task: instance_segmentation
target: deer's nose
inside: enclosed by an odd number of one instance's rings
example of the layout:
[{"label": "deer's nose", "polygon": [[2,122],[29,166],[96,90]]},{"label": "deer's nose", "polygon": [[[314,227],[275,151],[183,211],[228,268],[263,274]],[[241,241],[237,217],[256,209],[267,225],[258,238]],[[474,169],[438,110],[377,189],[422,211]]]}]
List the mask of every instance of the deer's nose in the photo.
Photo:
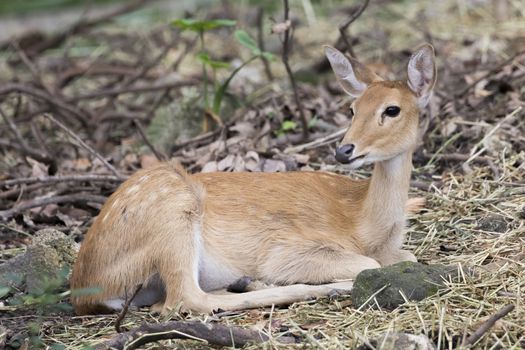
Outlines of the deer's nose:
[{"label": "deer's nose", "polygon": [[336,151],[335,157],[337,161],[344,164],[344,163],[348,163],[352,155],[353,151],[355,147],[354,144],[346,144],[337,148]]}]

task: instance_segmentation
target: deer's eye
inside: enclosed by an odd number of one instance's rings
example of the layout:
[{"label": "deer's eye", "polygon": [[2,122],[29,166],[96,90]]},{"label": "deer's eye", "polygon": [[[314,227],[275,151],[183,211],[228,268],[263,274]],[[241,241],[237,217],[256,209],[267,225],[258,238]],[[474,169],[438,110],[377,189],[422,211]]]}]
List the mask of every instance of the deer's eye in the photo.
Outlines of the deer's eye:
[{"label": "deer's eye", "polygon": [[350,114],[350,117],[353,117],[354,115],[354,111],[352,107],[351,106],[349,110]]},{"label": "deer's eye", "polygon": [[400,112],[400,108],[397,106],[388,106],[383,113],[384,116],[391,117],[396,117],[398,116]]}]

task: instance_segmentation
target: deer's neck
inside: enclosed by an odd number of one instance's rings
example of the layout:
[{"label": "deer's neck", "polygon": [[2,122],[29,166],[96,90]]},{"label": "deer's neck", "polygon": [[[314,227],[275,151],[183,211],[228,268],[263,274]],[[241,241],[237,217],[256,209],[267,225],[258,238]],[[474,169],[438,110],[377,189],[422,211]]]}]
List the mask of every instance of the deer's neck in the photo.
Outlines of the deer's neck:
[{"label": "deer's neck", "polygon": [[405,206],[407,201],[412,167],[412,152],[410,151],[388,160],[376,163],[370,181],[368,189],[363,204],[363,240],[369,251],[377,250],[386,244],[400,245],[402,241],[402,232],[404,227],[405,215]]}]

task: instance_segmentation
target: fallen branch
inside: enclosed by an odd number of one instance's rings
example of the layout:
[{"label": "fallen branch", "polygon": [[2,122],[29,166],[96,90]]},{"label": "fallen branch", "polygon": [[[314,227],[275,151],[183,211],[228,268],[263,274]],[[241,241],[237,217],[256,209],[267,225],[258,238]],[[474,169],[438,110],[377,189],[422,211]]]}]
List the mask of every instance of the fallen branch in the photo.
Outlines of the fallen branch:
[{"label": "fallen branch", "polygon": [[59,204],[79,202],[86,203],[90,202],[104,204],[107,198],[103,196],[86,194],[70,194],[72,195],[67,195],[52,197],[38,198],[24,202],[10,209],[6,210],[0,211],[0,219],[7,220],[16,215],[26,210],[51,204]]},{"label": "fallen branch", "polygon": [[124,179],[122,175],[101,155],[88,145],[77,135],[71,130],[62,123],[49,114],[45,113],[43,115],[50,120],[69,135],[72,138],[83,148],[95,157],[99,159],[106,167],[109,170],[116,176],[119,178]]},{"label": "fallen branch", "polygon": [[20,178],[0,181],[0,187],[9,186],[19,185],[24,184],[43,183],[50,184],[64,182],[122,182],[125,178],[109,175],[66,175],[62,176],[58,175],[57,176],[39,177]]},{"label": "fallen branch", "polygon": [[299,153],[308,150],[314,149],[334,142],[340,139],[340,137],[344,135],[348,128],[343,128],[323,137],[317,139],[313,141],[303,144],[291,147],[286,148],[283,153]]},{"label": "fallen branch", "polygon": [[81,95],[75,96],[69,99],[72,102],[76,102],[81,100],[108,97],[114,97],[122,94],[129,93],[135,93],[150,92],[168,89],[193,85],[197,84],[195,80],[181,80],[179,81],[173,81],[148,85],[141,85],[126,87],[121,87],[113,89],[102,90],[98,90],[94,92],[88,93]]},{"label": "fallen branch", "polygon": [[[189,339],[202,341],[211,345],[241,347],[249,343],[260,343],[268,341],[269,337],[261,332],[237,327],[229,327],[221,324],[209,323],[205,323],[198,321],[191,321],[187,322],[177,321],[172,321],[164,323],[156,324],[146,323],[135,329],[128,332],[118,334],[110,340],[96,347],[97,350],[108,349],[124,349],[129,350],[136,349],[145,344],[161,340],[172,339]],[[295,338],[291,337],[279,337],[278,342],[289,344],[295,343]]]},{"label": "fallen branch", "polygon": [[[304,110],[301,101],[299,97],[297,85],[289,63],[290,37],[290,33],[291,23],[290,26],[287,26],[284,32],[283,48],[282,53],[282,60],[284,64],[293,90],[295,102],[299,111],[301,121],[302,125],[302,135],[304,141],[308,140],[309,135],[308,124]],[[289,5],[288,0],[283,0],[284,8],[284,23],[287,23],[289,20]]]},{"label": "fallen branch", "polygon": [[37,98],[45,101],[56,108],[63,110],[71,114],[77,118],[79,122],[81,122],[83,126],[87,126],[85,115],[86,113],[67,103],[53,96],[42,90],[34,88],[30,86],[20,83],[9,83],[3,84],[0,88],[0,96],[9,94],[15,92],[27,94]]},{"label": "fallen branch", "polygon": [[466,346],[475,344],[482,336],[492,328],[497,321],[505,316],[512,311],[516,306],[512,304],[507,304],[509,305],[504,306],[488,319],[471,335],[462,342],[462,346]]},{"label": "fallen branch", "polygon": [[27,56],[33,56],[45,50],[56,47],[62,44],[69,36],[74,35],[100,24],[110,21],[115,17],[134,11],[152,0],[136,0],[134,1],[125,3],[123,6],[119,7],[114,10],[91,19],[81,19],[71,26],[60,32],[49,36],[36,44],[26,49]]}]

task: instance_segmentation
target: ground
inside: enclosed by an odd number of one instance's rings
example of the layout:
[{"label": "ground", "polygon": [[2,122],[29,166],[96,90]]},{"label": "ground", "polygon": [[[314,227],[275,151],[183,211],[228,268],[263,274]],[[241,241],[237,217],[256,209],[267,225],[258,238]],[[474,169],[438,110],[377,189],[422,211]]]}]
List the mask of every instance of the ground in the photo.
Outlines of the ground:
[{"label": "ground", "polygon": [[[339,38],[338,25],[357,11],[361,3],[332,1],[329,7],[311,1],[291,2],[291,16],[294,29],[290,57],[309,131],[308,140],[303,139],[302,120],[280,56],[282,44],[278,33],[270,34],[271,27],[282,20],[282,2],[270,1],[260,8],[255,1],[239,3],[226,1],[190,12],[197,18],[236,18],[236,29],[243,29],[257,39],[257,18],[263,8],[261,32],[266,51],[274,54],[269,66],[274,79],[269,78],[259,57],[240,71],[231,82],[220,109],[204,113],[202,68],[197,55],[202,49],[195,33],[170,26],[170,21],[184,16],[184,12],[155,11],[155,3],[145,1],[141,10],[104,21],[82,22],[74,28],[56,28],[52,34],[34,31],[2,43],[0,59],[1,122],[0,127],[0,263],[24,251],[33,233],[42,228],[55,227],[80,242],[102,203],[124,177],[161,159],[176,158],[191,171],[258,171],[325,170],[362,178],[370,175],[370,167],[352,172],[335,162],[333,149],[350,121],[348,110],[351,99],[342,93],[322,56],[322,44],[345,45]],[[181,314],[159,317],[144,310],[129,311],[121,326],[131,329],[145,321],[196,320],[261,329],[276,339],[270,345],[277,347],[353,348],[377,338],[387,330],[426,334],[440,349],[453,349],[500,308],[511,303],[516,306],[473,346],[482,349],[525,347],[525,309],[523,305],[525,285],[525,52],[525,21],[523,7],[516,1],[463,1],[372,1],[346,31],[352,53],[383,76],[403,78],[410,51],[425,40],[435,45],[439,78],[436,92],[420,123],[421,142],[415,154],[410,197],[424,197],[428,201],[424,210],[409,217],[406,245],[422,263],[458,264],[462,279],[448,282],[445,291],[419,302],[409,302],[391,311],[363,308],[352,304],[348,296],[297,303],[287,308],[271,308],[215,315]],[[67,306],[67,287],[24,298],[22,305],[2,300],[0,325],[7,330],[8,345],[23,344],[30,335],[32,343],[78,350],[114,336],[116,315],[76,317]],[[206,31],[204,48],[211,60],[227,62],[230,67],[208,69],[208,79],[220,83],[255,52],[235,39],[233,26]],[[174,340],[149,345],[144,348],[209,348],[203,342]],[[292,333],[303,345],[279,345],[278,335]],[[208,83],[209,101],[217,89]]]}]

